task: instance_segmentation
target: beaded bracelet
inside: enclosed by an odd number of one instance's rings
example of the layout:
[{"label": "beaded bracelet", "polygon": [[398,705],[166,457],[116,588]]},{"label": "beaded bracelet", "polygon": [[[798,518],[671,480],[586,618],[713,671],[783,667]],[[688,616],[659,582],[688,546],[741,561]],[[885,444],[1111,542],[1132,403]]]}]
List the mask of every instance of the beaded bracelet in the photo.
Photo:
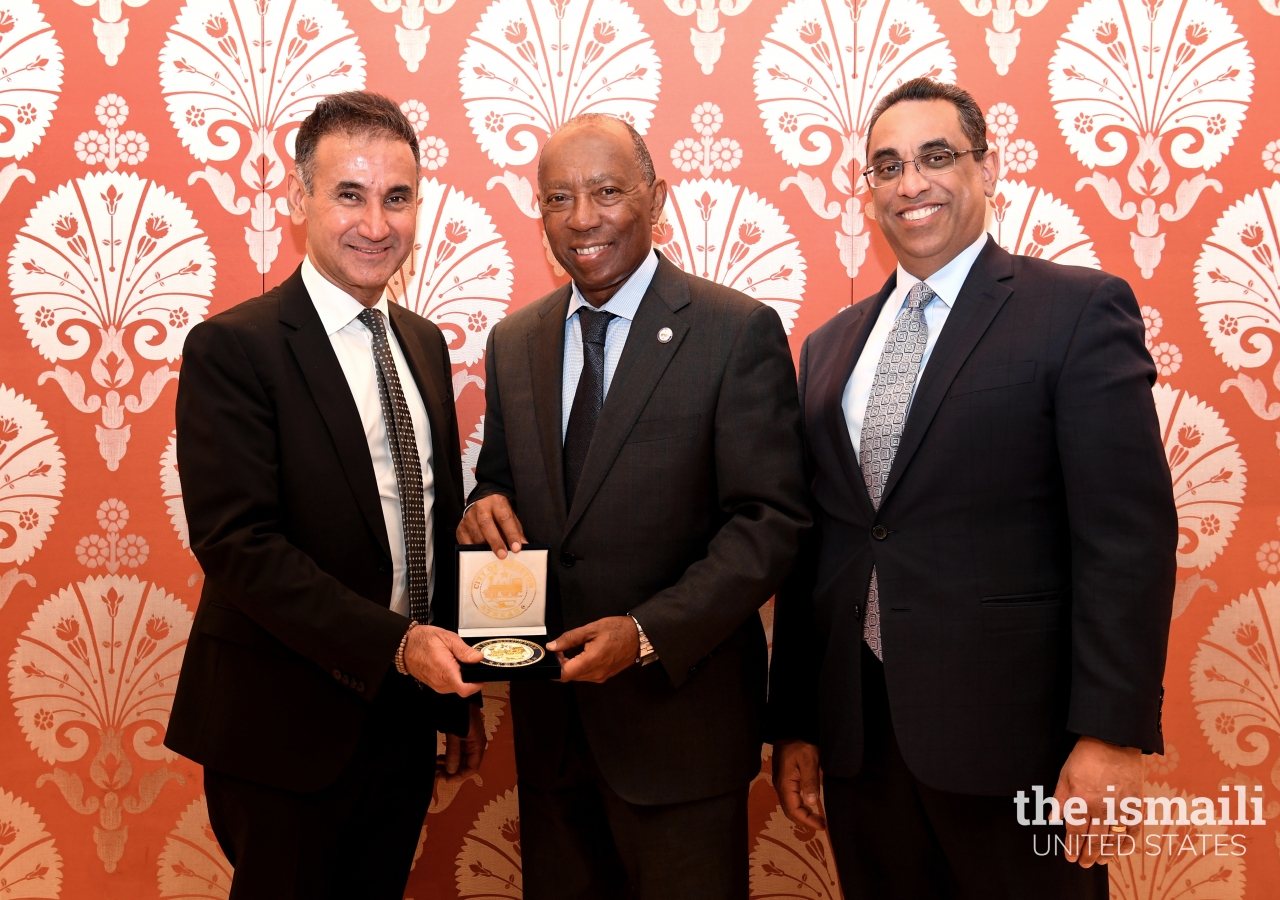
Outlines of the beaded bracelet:
[{"label": "beaded bracelet", "polygon": [[394,659],[394,664],[397,671],[403,675],[409,675],[405,662],[405,653],[409,636],[419,623],[411,619],[409,627],[404,634],[396,652]]}]

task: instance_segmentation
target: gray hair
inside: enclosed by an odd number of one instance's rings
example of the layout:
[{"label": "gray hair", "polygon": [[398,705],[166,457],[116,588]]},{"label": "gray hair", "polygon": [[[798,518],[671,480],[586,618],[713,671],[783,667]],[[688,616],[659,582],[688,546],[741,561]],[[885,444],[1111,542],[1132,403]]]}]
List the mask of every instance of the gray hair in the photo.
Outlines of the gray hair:
[{"label": "gray hair", "polygon": [[632,141],[636,161],[646,185],[652,186],[656,179],[656,171],[650,154],[642,137],[630,123],[624,119],[615,116],[599,113],[582,113],[565,122],[557,132],[574,127],[586,125],[606,125],[610,123],[620,123],[625,127]]},{"label": "gray hair", "polygon": [[383,136],[406,141],[413,153],[416,165],[420,165],[420,150],[416,133],[405,115],[391,99],[377,93],[362,91],[350,91],[327,96],[320,101],[299,127],[295,143],[295,167],[307,193],[311,194],[315,152],[320,139],[328,134],[337,133],[360,137]]}]

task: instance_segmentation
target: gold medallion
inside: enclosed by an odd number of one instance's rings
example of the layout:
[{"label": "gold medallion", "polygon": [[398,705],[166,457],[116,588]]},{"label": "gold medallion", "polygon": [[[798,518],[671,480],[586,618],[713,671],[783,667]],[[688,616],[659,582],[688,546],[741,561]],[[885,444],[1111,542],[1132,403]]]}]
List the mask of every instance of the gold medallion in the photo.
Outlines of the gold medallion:
[{"label": "gold medallion", "polygon": [[501,667],[520,667],[535,664],[544,657],[545,651],[540,645],[526,640],[514,638],[498,638],[481,641],[472,646],[482,653],[482,660],[485,664]]},{"label": "gold medallion", "polygon": [[511,619],[523,613],[534,601],[537,591],[537,579],[531,571],[521,563],[509,557],[491,563],[483,567],[471,580],[470,591],[471,600],[480,612],[488,618],[499,620]]}]

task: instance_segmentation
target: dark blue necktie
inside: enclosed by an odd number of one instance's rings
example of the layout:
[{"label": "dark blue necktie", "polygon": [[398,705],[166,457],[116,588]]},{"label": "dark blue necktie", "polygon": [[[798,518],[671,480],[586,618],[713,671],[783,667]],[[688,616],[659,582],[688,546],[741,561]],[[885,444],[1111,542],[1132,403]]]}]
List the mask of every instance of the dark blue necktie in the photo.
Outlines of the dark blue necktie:
[{"label": "dark blue necktie", "polygon": [[583,343],[583,366],[576,390],[565,435],[563,456],[565,488],[567,505],[572,508],[573,500],[603,403],[605,342],[609,322],[614,318],[614,314],[583,308],[577,311]]}]

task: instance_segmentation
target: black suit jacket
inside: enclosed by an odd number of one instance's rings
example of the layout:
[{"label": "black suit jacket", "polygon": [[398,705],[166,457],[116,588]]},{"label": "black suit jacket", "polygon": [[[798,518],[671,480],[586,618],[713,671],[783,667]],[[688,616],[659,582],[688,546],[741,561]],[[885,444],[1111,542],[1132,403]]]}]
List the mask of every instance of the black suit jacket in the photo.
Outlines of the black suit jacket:
[{"label": "black suit jacket", "polygon": [[[314,791],[331,783],[350,759],[373,704],[395,702],[402,714],[463,735],[466,730],[466,701],[413,688],[391,663],[408,621],[388,608],[392,583],[391,555],[369,448],[354,399],[298,270],[277,288],[196,325],[186,340],[176,411],[177,453],[193,550],[206,575],[178,685],[165,745],[185,756],[227,774],[294,791]],[[461,469],[449,354],[436,325],[393,303],[389,318],[429,415],[434,473],[435,624],[452,629],[456,617],[453,536],[463,508]],[[424,768],[434,766],[434,739],[423,745]]]},{"label": "black suit jacket", "polygon": [[[597,765],[614,791],[633,804],[666,804],[712,796],[744,786],[759,770],[768,653],[758,610],[784,579],[809,520],[804,498],[802,447],[794,367],[781,321],[773,310],[734,291],[684,273],[663,258],[637,311],[598,422],[572,507],[566,508],[563,479],[561,394],[565,320],[571,288],[564,286],[501,321],[490,335],[487,363],[485,438],[471,500],[499,492],[511,498],[529,540],[551,545],[548,609],[552,636],[603,617],[634,613],[660,655],[661,663],[626,670],[604,684],[514,683],[512,697],[518,769],[522,782],[551,787],[560,773],[564,738],[575,701]],[[673,334],[666,344],[657,338],[664,326]]]},{"label": "black suit jacket", "polygon": [[916,777],[938,789],[973,794],[1004,795],[1038,782],[1050,790],[1077,734],[1151,751],[1161,751],[1160,708],[1178,536],[1171,482],[1150,390],[1155,376],[1137,303],[1126,282],[1104,273],[1008,254],[990,239],[974,264],[920,379],[878,512],[872,506],[841,409],[842,392],[894,281],[812,333],[801,352],[800,387],[817,524],[777,605],[769,722],[774,739],[798,737],[820,744],[824,771],[842,777],[858,773],[862,757],[860,654],[863,609],[873,566],[878,571],[884,664],[895,733],[904,758]]}]

